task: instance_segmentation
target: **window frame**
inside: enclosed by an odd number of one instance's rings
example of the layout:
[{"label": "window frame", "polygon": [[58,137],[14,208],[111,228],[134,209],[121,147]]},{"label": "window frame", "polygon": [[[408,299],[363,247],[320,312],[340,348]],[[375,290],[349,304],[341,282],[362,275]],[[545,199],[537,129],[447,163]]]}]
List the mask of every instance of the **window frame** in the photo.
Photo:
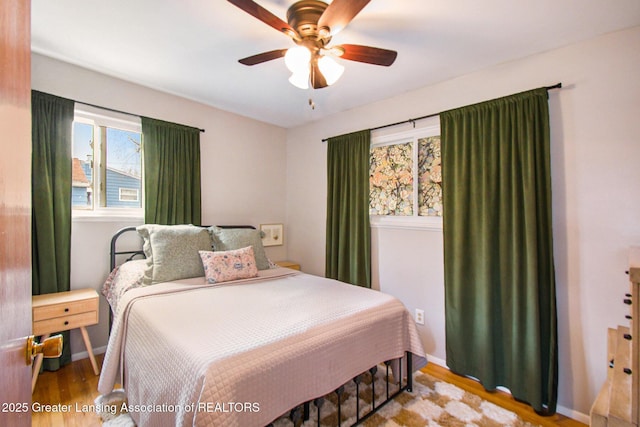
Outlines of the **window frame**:
[{"label": "window frame", "polygon": [[419,189],[417,153],[418,155],[418,139],[433,136],[437,136],[441,135],[439,115],[421,121],[421,125],[409,130],[391,132],[387,129],[384,131],[372,131],[370,147],[375,147],[412,142],[413,160],[413,175],[414,179],[413,192],[413,215],[409,216],[383,215],[370,215],[370,223],[372,228],[408,229],[442,231],[443,227],[442,216],[420,216],[418,205],[418,193]]},{"label": "window frame", "polygon": [[[72,220],[77,221],[102,221],[138,219],[144,219],[144,167],[143,154],[141,150],[141,188],[138,194],[141,208],[119,207],[106,207],[101,205],[100,197],[105,197],[105,193],[99,190],[101,183],[102,167],[96,163],[101,161],[100,155],[104,152],[102,148],[101,132],[97,131],[100,127],[109,128],[138,133],[141,135],[141,145],[142,143],[142,127],[140,117],[117,112],[79,103],[75,103],[74,121],[94,125],[94,146],[93,150],[94,172],[92,178],[93,208],[72,208]],[[107,168],[105,163],[104,167],[105,173]]]}]

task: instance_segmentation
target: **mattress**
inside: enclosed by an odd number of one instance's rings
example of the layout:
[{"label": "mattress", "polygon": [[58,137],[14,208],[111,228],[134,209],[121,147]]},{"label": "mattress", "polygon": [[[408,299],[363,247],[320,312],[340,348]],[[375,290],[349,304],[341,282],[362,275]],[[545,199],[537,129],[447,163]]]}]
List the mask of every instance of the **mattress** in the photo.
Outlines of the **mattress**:
[{"label": "mattress", "polygon": [[402,357],[407,351],[413,353],[413,370],[426,365],[425,355],[413,319],[400,301],[384,293],[286,269],[262,270],[257,278],[214,285],[207,284],[202,277],[129,289],[119,301],[99,384],[99,392],[107,395],[119,381],[124,386],[131,415],[138,425],[169,426],[179,425],[264,426],[297,405],[330,392],[350,379],[380,362]]}]

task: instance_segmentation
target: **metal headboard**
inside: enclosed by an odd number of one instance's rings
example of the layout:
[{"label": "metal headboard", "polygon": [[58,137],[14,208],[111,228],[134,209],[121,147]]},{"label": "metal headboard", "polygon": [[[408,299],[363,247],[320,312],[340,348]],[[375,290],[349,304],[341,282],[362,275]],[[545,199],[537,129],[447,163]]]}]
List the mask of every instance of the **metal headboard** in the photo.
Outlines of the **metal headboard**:
[{"label": "metal headboard", "polygon": [[118,237],[119,238],[123,234],[129,232],[136,232],[136,226],[130,226],[121,229],[117,231],[112,238],[110,244],[110,271],[113,271],[116,265],[116,259],[117,255],[129,255],[126,261],[132,260],[135,256],[140,255],[144,258],[145,256],[143,250],[133,251],[116,251]]},{"label": "metal headboard", "polygon": [[[110,245],[110,272],[116,267],[116,260],[118,255],[128,255],[126,262],[131,260],[138,256],[145,258],[145,254],[141,249],[139,250],[117,251],[117,240],[122,235],[129,232],[136,232],[136,226],[128,226],[117,231],[112,237]],[[248,229],[255,229],[255,227],[251,225],[219,225],[216,227],[227,229],[239,228]],[[200,226],[206,228],[210,226]]]}]

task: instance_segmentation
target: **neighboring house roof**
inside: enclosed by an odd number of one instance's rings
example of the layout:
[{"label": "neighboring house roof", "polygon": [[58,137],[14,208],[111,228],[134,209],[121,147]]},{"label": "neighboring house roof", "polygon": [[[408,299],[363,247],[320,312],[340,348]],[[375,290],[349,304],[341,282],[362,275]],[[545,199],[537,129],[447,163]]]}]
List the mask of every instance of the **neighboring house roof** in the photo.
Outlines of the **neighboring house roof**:
[{"label": "neighboring house roof", "polygon": [[79,187],[89,187],[90,183],[83,169],[81,161],[77,158],[72,158],[72,186]]},{"label": "neighboring house roof", "polygon": [[140,176],[122,171],[111,167],[107,167],[107,170],[133,179],[139,180],[141,179]]}]

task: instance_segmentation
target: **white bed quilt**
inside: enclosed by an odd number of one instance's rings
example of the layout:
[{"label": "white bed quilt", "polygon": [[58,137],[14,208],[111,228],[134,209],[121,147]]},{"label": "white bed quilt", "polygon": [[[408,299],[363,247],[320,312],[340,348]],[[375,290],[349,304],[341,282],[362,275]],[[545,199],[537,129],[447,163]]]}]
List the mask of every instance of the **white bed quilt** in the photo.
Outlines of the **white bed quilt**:
[{"label": "white bed quilt", "polygon": [[412,352],[414,370],[424,366],[426,359],[414,322],[402,303],[387,294],[285,269],[263,270],[258,278],[212,286],[206,284],[203,277],[133,289],[126,293],[118,306],[98,388],[103,395],[109,393],[117,382],[123,382],[132,416],[139,426],[264,426],[296,405],[331,392],[339,385],[378,363],[403,356],[406,350]]}]

